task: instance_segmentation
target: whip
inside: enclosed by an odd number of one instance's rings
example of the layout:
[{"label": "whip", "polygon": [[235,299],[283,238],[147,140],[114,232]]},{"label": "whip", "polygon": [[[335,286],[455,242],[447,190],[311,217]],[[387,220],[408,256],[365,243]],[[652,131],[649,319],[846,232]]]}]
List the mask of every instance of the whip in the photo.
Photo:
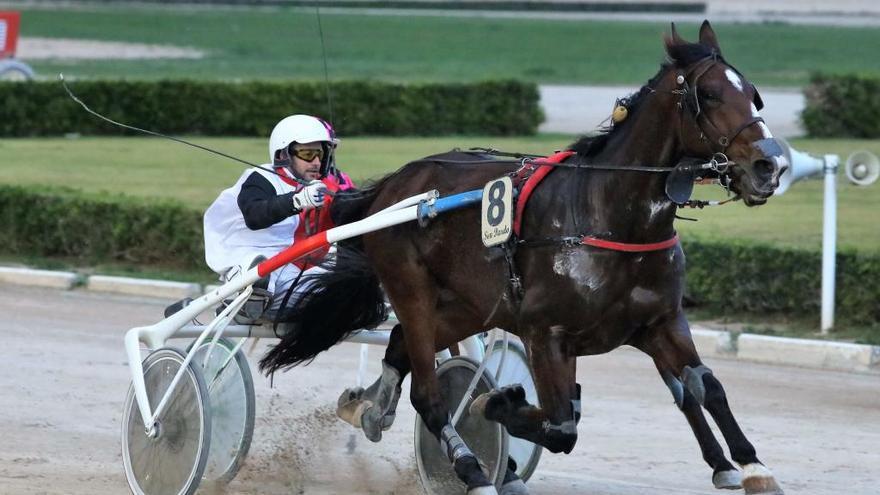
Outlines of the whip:
[{"label": "whip", "polygon": [[255,168],[258,168],[276,175],[280,175],[273,169],[252,163],[228,154],[178,138],[153,131],[133,126],[115,121],[91,109],[80,99],[74,94],[68,86],[62,73],[59,73],[59,79],[63,87],[72,100],[80,105],[89,113],[105,121],[117,126],[127,129],[159,137],[165,138],[193,147],[230,159]]}]

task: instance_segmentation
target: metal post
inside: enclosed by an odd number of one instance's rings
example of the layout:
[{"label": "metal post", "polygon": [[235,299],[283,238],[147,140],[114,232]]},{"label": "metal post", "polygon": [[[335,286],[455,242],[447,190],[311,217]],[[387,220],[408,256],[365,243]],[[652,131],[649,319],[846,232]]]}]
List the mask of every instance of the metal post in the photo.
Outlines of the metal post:
[{"label": "metal post", "polygon": [[836,264],[836,219],[837,215],[836,182],[836,176],[839,160],[838,155],[824,155],[825,164],[823,233],[822,279],[821,333],[826,336],[834,325],[835,282]]}]

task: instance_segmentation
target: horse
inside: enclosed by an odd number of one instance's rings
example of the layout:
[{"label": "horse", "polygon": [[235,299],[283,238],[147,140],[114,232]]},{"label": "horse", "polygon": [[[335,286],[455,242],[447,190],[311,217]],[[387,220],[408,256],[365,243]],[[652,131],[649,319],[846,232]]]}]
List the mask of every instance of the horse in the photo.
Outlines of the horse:
[{"label": "horse", "polygon": [[[500,327],[518,336],[526,347],[541,407],[527,403],[522,386],[510,386],[481,395],[470,404],[470,413],[503,424],[510,434],[540,445],[554,453],[570,453],[576,443],[581,387],[575,382],[576,357],[605,353],[626,344],[647,353],[692,428],[717,488],[744,488],[746,494],[782,494],[782,489],[761,461],[730,410],[722,384],[697,354],[682,306],[686,260],[673,226],[681,194],[668,194],[670,179],[690,160],[726,165],[713,167],[716,178],[749,207],[764,204],[773,193],[786,166],[781,150],[757,111],[763,106],[755,86],[723,58],[714,30],[706,20],[700,28],[698,43],[687,42],[673,29],[664,38],[668,59],[650,81],[625,101],[626,117],[597,135],[581,138],[570,146],[571,153],[535,189],[520,218],[520,238],[505,248],[486,249],[480,241],[480,208],[465,208],[446,213],[421,226],[412,222],[366,234],[354,242],[340,245],[338,259],[328,272],[314,279],[312,290],[290,318],[301,325],[285,335],[261,360],[262,371],[273,373],[310,360],[363,325],[380,323],[384,293],[399,318],[386,349],[381,377],[367,389],[348,389],[339,400],[357,411],[348,421],[363,428],[367,437],[377,442],[393,421],[404,375],[411,373],[411,403],[439,443],[470,495],[496,493],[470,449],[454,430],[435,375],[435,353],[479,332]],[[335,199],[330,212],[338,224],[358,220],[412,195],[436,188],[443,196],[479,188],[492,179],[517,173],[522,163],[458,150],[412,162],[367,188]],[[701,410],[705,407],[719,428],[740,471],[726,457]],[[501,493],[528,493],[510,465]],[[606,245],[587,242],[597,238]]]}]

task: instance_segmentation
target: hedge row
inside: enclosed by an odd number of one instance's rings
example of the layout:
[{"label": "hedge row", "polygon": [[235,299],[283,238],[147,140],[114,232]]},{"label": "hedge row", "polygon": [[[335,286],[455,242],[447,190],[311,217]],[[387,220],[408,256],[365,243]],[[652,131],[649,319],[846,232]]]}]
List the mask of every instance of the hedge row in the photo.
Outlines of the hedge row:
[{"label": "hedge row", "polygon": [[[227,82],[176,80],[154,81],[118,81],[100,80],[69,83],[75,94],[94,110],[114,120],[144,128],[172,134],[266,136],[277,121],[292,113],[314,114],[329,119],[325,84],[316,82]],[[511,81],[498,81],[464,84],[399,84],[360,81],[330,83],[335,128],[341,136],[365,135],[420,136],[453,135],[533,135],[543,120],[536,84]],[[87,135],[133,133],[107,123],[87,113],[71,99],[58,82],[2,82],[0,88],[0,136],[46,136],[76,133]]]},{"label": "hedge row", "polygon": [[196,268],[208,269],[204,261],[201,213],[171,201],[145,200],[118,195],[108,196],[86,195],[70,189],[55,189],[44,191],[18,186],[0,185],[0,253],[29,256],[61,257],[78,260],[85,264],[107,261],[119,261],[141,265],[159,264],[187,269]]},{"label": "hedge row", "polygon": [[805,89],[806,105],[802,118],[808,134],[814,137],[880,138],[880,77],[875,77],[856,75],[829,75],[817,74],[812,77],[811,84]]},{"label": "hedge row", "polygon": [[[708,242],[684,242],[687,264],[687,296],[698,304],[762,314],[784,314],[818,316],[821,310],[821,253],[801,250],[781,248],[763,244]],[[840,250],[836,257],[836,319],[855,324],[871,325],[880,324],[880,255]]]},{"label": "hedge row", "polygon": [[[0,186],[0,252],[17,255],[58,256],[78,259],[85,263],[122,261],[143,266],[153,264],[208,271],[204,261],[201,214],[179,203],[140,200],[122,196],[100,197],[83,195],[70,190],[47,191],[15,186]],[[759,313],[818,315],[820,310],[821,272],[821,253],[778,248],[765,245],[686,241],[688,298],[698,304]],[[880,256],[846,252],[837,256],[837,318],[845,322],[870,325],[880,322]]]}]

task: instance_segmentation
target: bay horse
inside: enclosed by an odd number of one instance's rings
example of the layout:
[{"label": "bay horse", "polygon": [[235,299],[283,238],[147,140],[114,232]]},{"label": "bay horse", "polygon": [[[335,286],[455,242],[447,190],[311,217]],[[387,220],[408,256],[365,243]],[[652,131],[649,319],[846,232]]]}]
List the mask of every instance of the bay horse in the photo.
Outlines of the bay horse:
[{"label": "bay horse", "polygon": [[[470,404],[470,412],[503,424],[510,434],[538,444],[555,453],[571,451],[576,443],[581,388],[575,381],[576,357],[605,353],[625,344],[649,355],[695,434],[716,488],[744,488],[747,494],[782,494],[782,490],[758,457],[731,412],[721,382],[701,360],[695,348],[681,303],[685,282],[685,258],[673,227],[679,202],[666,193],[672,166],[694,158],[706,161],[723,152],[730,164],[717,177],[748,206],[762,205],[771,196],[786,165],[781,151],[757,111],[763,105],[754,86],[723,58],[715,33],[707,20],[700,29],[698,43],[685,42],[673,28],[664,39],[668,60],[651,80],[627,100],[628,117],[597,136],[582,138],[570,147],[571,154],[536,187],[521,217],[521,236],[509,260],[481,245],[479,208],[464,208],[443,214],[424,227],[412,222],[366,234],[356,242],[340,245],[338,262],[316,279],[312,290],[289,318],[298,324],[261,361],[261,369],[270,373],[308,361],[355,330],[379,323],[384,316],[383,290],[399,318],[384,357],[382,375],[370,388],[346,390],[339,402],[358,412],[348,419],[376,442],[393,420],[403,377],[412,373],[411,402],[432,434],[436,436],[470,495],[496,493],[473,454],[454,429],[435,376],[435,353],[471,335],[498,327],[517,335],[526,346],[541,406],[529,405],[520,386],[509,386],[480,396]],[[339,224],[354,221],[420,192],[437,189],[443,196],[480,188],[488,181],[517,171],[519,164],[463,152],[452,152],[412,162],[364,190],[335,198],[330,211]],[[742,473],[727,459],[700,408],[712,415]],[[570,241],[588,236],[624,246],[661,245],[655,248],[617,250]],[[501,493],[528,493],[510,465]],[[512,272],[521,283],[519,292],[511,284]]]}]

